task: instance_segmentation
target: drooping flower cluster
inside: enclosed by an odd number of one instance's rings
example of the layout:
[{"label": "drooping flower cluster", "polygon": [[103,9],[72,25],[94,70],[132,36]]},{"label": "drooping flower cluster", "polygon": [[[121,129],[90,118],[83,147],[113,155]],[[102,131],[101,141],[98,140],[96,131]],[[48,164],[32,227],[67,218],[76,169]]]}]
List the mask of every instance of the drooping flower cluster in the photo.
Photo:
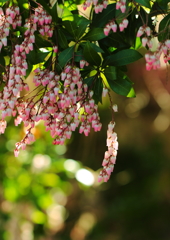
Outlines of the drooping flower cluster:
[{"label": "drooping flower cluster", "polygon": [[94,5],[94,9],[96,14],[97,14],[103,11],[103,9],[106,9],[108,4],[108,0],[104,0],[99,2],[98,0],[86,0],[82,6],[83,10],[86,10],[89,6],[90,8],[91,4]]},{"label": "drooping flower cluster", "polygon": [[[51,135],[54,139],[53,144],[64,144],[66,139],[70,139],[73,131],[80,125],[79,132],[84,133],[86,137],[89,134],[91,127],[96,131],[100,131],[101,127],[100,118],[98,112],[98,108],[93,99],[93,91],[89,91],[87,85],[83,83],[80,72],[80,68],[67,65],[59,76],[54,71],[36,69],[34,79],[35,86],[39,86],[39,92],[24,103],[21,102],[18,107],[19,109],[19,115],[16,124],[17,124],[23,121],[25,126],[30,128],[29,135],[31,130],[34,126],[34,123],[43,120],[47,131],[50,131]],[[26,137],[19,143],[17,143],[16,151],[17,153],[19,149],[25,141]],[[37,94],[41,94],[41,97],[36,101]],[[64,86],[64,91],[61,90]],[[63,85],[60,83],[63,82]]]},{"label": "drooping flower cluster", "polygon": [[[35,9],[36,14],[31,14],[30,19],[25,20],[28,22],[24,25],[27,29],[24,34],[25,38],[21,44],[16,44],[13,53],[11,57],[11,64],[6,67],[6,71],[3,76],[3,80],[6,84],[3,90],[0,94],[0,110],[2,110],[1,114],[1,118],[4,122],[7,116],[15,116],[17,112],[16,111],[16,106],[19,113],[18,107],[20,106],[20,93],[24,90],[28,91],[29,89],[28,85],[24,82],[24,78],[22,78],[26,75],[26,71],[28,66],[26,59],[26,54],[33,50],[33,43],[35,42],[35,38],[34,33],[37,28],[42,29],[41,18],[37,21],[34,21],[34,17],[37,16],[37,9]],[[16,25],[21,26],[21,16],[19,16],[20,11],[18,7],[12,7],[6,9],[6,13],[7,17],[8,25],[12,23],[12,27],[14,22],[16,23],[13,28],[16,28]],[[38,7],[38,12],[40,12],[43,19],[47,19],[45,23],[46,26],[51,23],[51,17],[46,14],[42,7]],[[5,39],[6,39],[6,43],[4,44],[4,40],[1,40],[5,47],[7,43],[7,37],[9,34],[4,35],[5,33],[0,35]],[[1,32],[7,25],[4,19],[4,25],[2,25]],[[6,124],[3,124],[3,131],[5,130]],[[12,19],[12,22],[10,22],[11,20],[8,19]]]},{"label": "drooping flower cluster", "polygon": [[116,2],[116,10],[120,9],[122,13],[125,13],[126,9],[126,0],[120,0]]},{"label": "drooping flower cluster", "polygon": [[12,6],[8,8],[6,8],[6,12],[5,13],[1,7],[0,10],[0,51],[2,48],[2,46],[7,46],[7,37],[9,36],[10,30],[10,24],[14,30],[17,26],[21,26],[22,23],[21,18],[20,11],[18,6]]},{"label": "drooping flower cluster", "polygon": [[[117,135],[114,131],[115,124],[114,122],[110,122],[108,126],[107,137],[107,141],[106,146],[107,144],[108,149],[105,153],[104,159],[102,164],[103,168],[100,172],[98,179],[98,182],[101,182],[102,180],[105,182],[107,182],[109,180],[110,176],[114,169],[114,164],[116,163],[116,159],[118,147]],[[117,111],[117,107],[115,106],[114,105],[114,110]]]},{"label": "drooping flower cluster", "polygon": [[148,71],[152,69],[156,69],[160,68],[160,58],[163,53],[164,62],[167,63],[170,59],[170,40],[168,39],[163,43],[159,43],[156,51],[154,52],[149,53],[145,54],[146,66],[146,68]]},{"label": "drooping flower cluster", "polygon": [[154,69],[153,70],[160,68],[160,58],[163,53],[164,62],[167,63],[170,59],[170,40],[168,39],[167,39],[163,42],[159,42],[157,47],[156,51],[152,51],[153,44],[152,39],[152,34],[151,30],[149,26],[148,26],[145,25],[140,27],[137,33],[137,37],[142,37],[142,43],[143,47],[145,47],[147,46],[151,52],[145,54],[146,66],[146,70],[150,71],[150,70]]},{"label": "drooping flower cluster", "polygon": [[148,46],[149,49],[151,49],[153,45],[151,39],[152,35],[151,37],[151,31],[150,27],[145,25],[146,26],[141,26],[138,31],[137,33],[137,37],[139,37],[143,36],[142,39],[142,43],[143,47]]},{"label": "drooping flower cluster", "polygon": [[[118,26],[114,20],[110,21],[109,24],[108,22],[104,28],[104,33],[107,37],[112,29],[113,32],[117,32],[117,30]],[[121,33],[126,27],[127,29],[128,24],[128,20],[127,19],[123,19],[123,20],[119,25],[119,29]]]}]

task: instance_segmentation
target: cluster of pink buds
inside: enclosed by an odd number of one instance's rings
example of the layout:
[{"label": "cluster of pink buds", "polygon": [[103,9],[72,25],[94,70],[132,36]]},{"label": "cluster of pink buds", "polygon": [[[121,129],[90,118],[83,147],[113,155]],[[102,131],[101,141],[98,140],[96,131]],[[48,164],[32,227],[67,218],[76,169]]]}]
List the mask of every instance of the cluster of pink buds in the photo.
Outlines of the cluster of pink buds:
[{"label": "cluster of pink buds", "polygon": [[24,27],[28,29],[24,32],[25,38],[21,46],[25,50],[27,54],[32,50],[33,50],[33,44],[35,41],[35,37],[34,33],[37,29],[42,36],[46,35],[48,37],[52,37],[53,33],[53,31],[51,28],[52,17],[45,12],[41,6],[37,7],[39,8],[36,8],[34,13],[32,14],[31,15],[29,19],[26,19],[26,22],[24,26]]},{"label": "cluster of pink buds", "polygon": [[[84,133],[86,137],[90,132],[91,127],[96,131],[100,131],[101,127],[100,118],[98,112],[98,108],[93,98],[92,99],[93,93],[92,89],[89,91],[87,85],[83,83],[80,72],[80,69],[76,67],[67,64],[59,76],[54,71],[50,71],[47,69],[43,70],[39,69],[39,68],[35,70],[34,82],[37,87],[40,87],[37,90],[38,92],[24,103],[25,102],[18,102],[17,107],[19,114],[15,122],[16,125],[23,121],[25,127],[29,127],[29,130],[24,139],[16,145],[15,154],[16,156],[19,152],[19,149],[26,145],[29,141],[27,140],[34,139],[29,137],[32,128],[34,128],[34,123],[43,120],[46,127],[46,131],[50,131],[51,135],[54,139],[53,144],[64,144],[66,139],[70,139],[73,131],[80,125],[79,132]],[[39,100],[37,100],[37,96],[41,92]],[[64,84],[61,87],[61,82]],[[64,90],[62,89],[64,86]]]},{"label": "cluster of pink buds", "polygon": [[2,8],[0,8],[0,51],[3,45],[6,46],[7,46],[7,37],[9,36],[10,26],[11,24],[14,30],[17,26],[21,26],[22,21],[20,14],[19,7],[16,7],[12,6],[8,8],[7,7],[5,14]]},{"label": "cluster of pink buds", "polygon": [[162,53],[164,56],[164,62],[167,63],[170,59],[170,40],[168,39],[163,43],[159,43],[157,50],[153,53],[149,53],[145,54],[146,66],[146,68],[148,71],[152,69],[156,69],[160,68],[160,57]]},{"label": "cluster of pink buds", "polygon": [[50,25],[52,21],[52,17],[49,15],[48,15],[46,11],[45,12],[41,5],[39,7],[35,9],[35,13],[36,14],[32,15],[32,19],[34,23],[37,23],[38,28],[39,26],[39,31],[42,36],[46,36],[45,35],[49,37],[52,37],[53,33],[53,28],[52,30]]},{"label": "cluster of pink buds", "polygon": [[[107,144],[108,149],[105,153],[104,159],[102,164],[103,168],[100,172],[98,179],[98,182],[101,182],[102,180],[105,182],[107,182],[109,180],[110,176],[114,169],[114,166],[116,162],[116,159],[118,147],[117,135],[114,131],[115,124],[114,122],[110,122],[108,126],[107,137]],[[112,110],[117,111],[117,108],[115,104]]]},{"label": "cluster of pink buds", "polygon": [[[104,33],[107,37],[112,29],[113,32],[117,32],[117,25],[113,19],[111,22],[110,20],[109,24],[108,22],[104,28]],[[122,32],[126,27],[127,29],[128,24],[128,20],[127,19],[123,19],[123,20],[119,25],[119,30]]]},{"label": "cluster of pink buds", "polygon": [[103,9],[106,9],[108,5],[108,0],[105,0],[99,3],[98,0],[86,0],[82,7],[83,7],[83,10],[85,10],[89,7],[90,7],[91,4],[94,5],[94,9],[96,14],[97,14],[103,11]]},{"label": "cluster of pink buds", "polygon": [[146,36],[142,37],[142,45],[145,46],[143,47],[148,46],[149,49],[151,49],[153,45],[151,39],[151,30],[149,26],[143,25],[145,26],[141,26],[138,31],[137,33],[137,37],[141,37],[143,34]]},{"label": "cluster of pink buds", "polygon": [[118,2],[117,0],[116,6],[116,10],[120,9],[122,13],[125,13],[126,9],[126,0],[119,0]]}]

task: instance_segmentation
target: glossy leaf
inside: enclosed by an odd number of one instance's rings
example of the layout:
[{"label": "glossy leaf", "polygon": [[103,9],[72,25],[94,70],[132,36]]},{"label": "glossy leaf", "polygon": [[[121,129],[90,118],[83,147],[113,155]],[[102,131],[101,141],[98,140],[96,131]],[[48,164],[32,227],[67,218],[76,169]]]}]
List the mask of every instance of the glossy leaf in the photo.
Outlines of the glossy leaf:
[{"label": "glossy leaf", "polygon": [[83,17],[78,15],[74,15],[74,21],[64,21],[63,25],[64,25],[66,29],[74,38],[74,39],[78,39],[84,34],[87,27],[87,26],[90,22],[89,20]]},{"label": "glossy leaf", "polygon": [[5,61],[4,56],[1,55],[0,60],[0,71],[3,72],[5,68]]},{"label": "glossy leaf", "polygon": [[74,15],[74,21],[76,22],[77,26],[76,35],[78,40],[83,34],[84,34],[87,27],[90,22],[90,21],[82,16],[76,15]]},{"label": "glossy leaf", "polygon": [[61,52],[58,59],[59,63],[60,66],[63,67],[67,64],[67,62],[71,60],[73,56],[74,48],[74,46],[73,46],[71,47],[70,47]]},{"label": "glossy leaf", "polygon": [[104,53],[104,52],[100,47],[93,43],[90,43],[91,47],[97,52],[99,52]]},{"label": "glossy leaf", "polygon": [[107,66],[104,72],[104,74],[107,80],[108,79],[115,80],[116,78],[116,68],[113,66],[109,66],[108,68]]},{"label": "glossy leaf", "polygon": [[151,7],[150,4],[150,0],[136,0],[134,1],[140,4],[145,7],[150,8]]},{"label": "glossy leaf", "polygon": [[63,21],[73,21],[74,19],[73,14],[72,14],[70,10],[69,12],[69,9],[65,7],[63,9],[62,17],[61,17]]},{"label": "glossy leaf", "polygon": [[48,41],[42,38],[40,35],[36,34],[35,35],[35,42],[36,46],[40,47],[38,48],[52,47],[51,43]]},{"label": "glossy leaf", "polygon": [[76,62],[80,62],[80,60],[84,60],[83,52],[82,48],[81,50],[77,51],[74,56],[74,61]]},{"label": "glossy leaf", "polygon": [[105,60],[103,64],[105,66],[109,65],[114,66],[121,66],[126,65],[130,63],[134,62],[140,59],[141,57],[142,59],[142,55],[137,51],[132,49],[124,49],[126,50],[122,50],[105,58]]},{"label": "glossy leaf", "polygon": [[67,39],[65,35],[61,29],[58,29],[58,42],[60,47],[64,49],[68,48],[68,44]]},{"label": "glossy leaf", "polygon": [[100,28],[100,27],[104,27],[106,24],[107,23],[112,19],[115,17],[116,8],[116,4],[115,3],[113,4],[108,5],[108,7],[101,12],[103,13],[94,14],[94,17],[92,22],[92,26]]},{"label": "glossy leaf", "polygon": [[29,54],[27,54],[27,59],[29,60],[30,64],[34,65],[40,63],[44,61],[47,56],[48,56],[49,52],[44,52],[33,50],[32,52],[31,50]]},{"label": "glossy leaf", "polygon": [[102,95],[103,87],[102,78],[100,77],[96,79],[94,85],[93,92],[94,90],[94,99],[97,105],[98,102],[100,102],[102,103]]},{"label": "glossy leaf", "polygon": [[92,84],[94,80],[94,76],[86,78],[82,81],[90,87]]},{"label": "glossy leaf", "polygon": [[85,45],[83,53],[84,55],[85,60],[89,63],[93,65],[99,66],[101,63],[101,59],[97,52],[94,50],[90,43],[91,42],[87,42]]},{"label": "glossy leaf", "polygon": [[18,5],[20,9],[20,12],[24,13],[22,15],[22,19],[24,19],[28,18],[29,14],[29,10],[24,7],[24,6],[28,5],[28,0],[20,0],[19,2],[18,0]]},{"label": "glossy leaf", "polygon": [[57,8],[57,3],[55,3],[51,10],[51,14],[52,18],[55,23],[58,21],[58,17]]},{"label": "glossy leaf", "polygon": [[160,41],[164,41],[166,39],[167,33],[167,29],[169,28],[170,22],[170,14],[169,14],[164,18],[163,18],[159,25],[159,32],[160,32],[162,33],[158,35],[158,40]]},{"label": "glossy leaf", "polygon": [[131,87],[130,91],[127,96],[127,97],[132,98],[136,97],[135,91],[133,87]]},{"label": "glossy leaf", "polygon": [[106,35],[104,33],[103,28],[94,28],[90,30],[83,38],[84,40],[95,41],[102,40],[100,39],[106,38]]},{"label": "glossy leaf", "polygon": [[130,92],[132,87],[132,83],[130,82],[126,79],[118,78],[117,80],[113,80],[107,79],[108,83],[110,87],[115,93],[120,94],[118,95],[128,96],[129,92]]}]

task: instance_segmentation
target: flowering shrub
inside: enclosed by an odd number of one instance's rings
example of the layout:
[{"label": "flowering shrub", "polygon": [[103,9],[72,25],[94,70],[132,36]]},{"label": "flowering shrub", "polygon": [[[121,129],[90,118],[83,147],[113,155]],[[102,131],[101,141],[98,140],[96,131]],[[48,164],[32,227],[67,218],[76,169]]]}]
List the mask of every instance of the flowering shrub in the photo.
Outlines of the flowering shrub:
[{"label": "flowering shrub", "polygon": [[[112,117],[117,108],[112,102],[110,91],[114,91],[118,94],[129,97],[135,97],[133,84],[126,75],[126,65],[144,57],[136,50],[141,46],[146,47],[149,51],[145,56],[147,70],[160,68],[160,57],[162,53],[166,64],[170,59],[170,50],[169,27],[168,1],[130,0],[109,1],[93,0],[57,1],[53,4],[49,1],[39,0],[35,1],[31,0],[10,1],[2,0],[0,4],[0,48],[1,52],[0,63],[0,77],[1,81],[0,104],[1,115],[0,126],[0,133],[4,133],[7,124],[5,119],[9,116],[14,116],[16,126],[22,122],[27,129],[26,135],[20,142],[16,143],[15,156],[18,156],[20,148],[25,149],[26,145],[34,141],[33,129],[36,122],[43,120],[47,131],[50,131],[54,144],[64,144],[65,140],[71,138],[72,133],[77,127],[87,137],[92,127],[96,131],[100,131],[102,126],[98,112],[98,103],[102,103],[102,96],[109,95],[111,105]],[[117,136],[114,130],[115,122],[113,118],[108,126],[107,139],[108,150],[105,154],[103,162],[103,169],[100,173],[99,180],[108,181],[115,164],[118,147]],[[30,92],[27,78],[31,72],[34,72],[33,83],[36,87]],[[160,14],[164,14],[165,18],[160,22],[158,33],[155,29],[156,17]],[[156,51],[152,51],[153,40],[157,36],[159,43]]]}]

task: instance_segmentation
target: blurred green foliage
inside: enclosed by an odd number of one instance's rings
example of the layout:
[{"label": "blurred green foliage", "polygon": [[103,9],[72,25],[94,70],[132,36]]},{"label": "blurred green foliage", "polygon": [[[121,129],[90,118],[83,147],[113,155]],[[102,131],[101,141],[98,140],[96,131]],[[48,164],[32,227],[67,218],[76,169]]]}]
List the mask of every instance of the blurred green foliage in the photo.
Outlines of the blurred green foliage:
[{"label": "blurred green foliage", "polygon": [[[102,132],[96,134],[92,134],[87,138],[76,133],[67,146],[53,146],[51,143],[51,138],[49,134],[45,132],[43,127],[40,123],[36,128],[35,134],[37,141],[25,150],[21,152],[18,158],[13,157],[13,151],[15,143],[22,135],[24,130],[21,128],[17,131],[11,124],[4,135],[0,137],[0,168],[1,172],[0,177],[0,239],[5,240],[99,240],[144,240],[170,240],[169,222],[170,218],[170,193],[169,189],[170,177],[170,171],[169,154],[166,148],[165,140],[168,132],[163,135],[153,133],[151,129],[147,129],[148,123],[148,117],[153,116],[150,111],[151,106],[147,106],[145,112],[138,118],[128,120],[123,111],[116,116],[116,120],[117,124],[116,129],[120,137],[119,141],[120,145],[117,161],[114,172],[108,183],[97,184],[98,169],[102,160],[102,153],[105,149],[105,138],[108,120],[107,105],[104,101],[104,105],[100,110],[101,118],[104,123]],[[86,168],[93,176],[93,180],[91,184],[87,185],[88,179],[82,184],[76,174],[81,168]],[[124,121],[120,122],[123,116]],[[133,134],[129,135],[133,129]],[[74,159],[66,159],[70,157]]]}]

